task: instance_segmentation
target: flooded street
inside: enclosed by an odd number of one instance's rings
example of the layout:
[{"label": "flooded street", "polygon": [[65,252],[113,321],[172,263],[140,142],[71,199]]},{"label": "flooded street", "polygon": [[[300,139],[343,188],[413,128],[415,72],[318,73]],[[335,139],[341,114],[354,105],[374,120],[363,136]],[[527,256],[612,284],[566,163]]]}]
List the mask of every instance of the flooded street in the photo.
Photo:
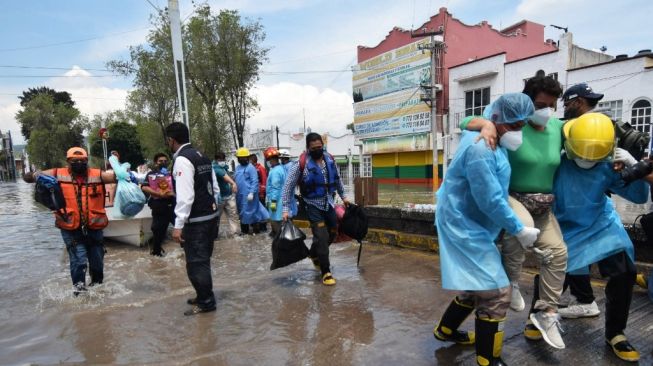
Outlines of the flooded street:
[{"label": "flooded street", "polygon": [[[332,268],[338,283],[333,288],[321,285],[318,274],[308,260],[270,272],[270,241],[266,235],[217,242],[213,258],[214,288],[218,302],[217,312],[185,317],[186,299],[195,295],[185,274],[185,264],[181,249],[171,241],[164,247],[169,254],[162,259],[149,256],[144,249],[108,243],[105,261],[105,284],[90,289],[88,295],[73,299],[64,246],[50,213],[34,205],[30,186],[24,183],[0,184],[0,231],[3,237],[0,254],[0,364],[171,364],[228,365],[474,365],[473,347],[464,347],[438,342],[432,336],[433,326],[454,294],[441,289],[437,255],[370,245],[364,247],[360,268],[356,267],[357,243],[332,244]],[[602,338],[603,315],[596,319],[565,321],[567,350],[555,351],[539,342],[527,342],[521,334],[526,313],[509,312],[506,326],[505,361],[512,365],[621,364],[604,344]],[[631,309],[631,341],[642,353],[642,365],[653,365],[653,307],[642,292],[637,291]],[[530,302],[532,274],[525,272],[522,283],[523,293]],[[603,310],[603,289],[600,284],[594,288],[599,306]],[[474,320],[468,319],[462,327],[471,327]]]}]

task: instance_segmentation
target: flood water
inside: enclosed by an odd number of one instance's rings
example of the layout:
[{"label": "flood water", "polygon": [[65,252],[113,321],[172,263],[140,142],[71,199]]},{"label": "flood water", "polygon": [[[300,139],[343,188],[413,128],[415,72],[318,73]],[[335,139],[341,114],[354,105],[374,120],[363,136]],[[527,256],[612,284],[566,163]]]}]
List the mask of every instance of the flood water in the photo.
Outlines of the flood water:
[{"label": "flood water", "polygon": [[[331,246],[332,269],[338,282],[333,288],[321,285],[318,274],[308,260],[270,272],[270,241],[265,234],[241,239],[217,241],[213,259],[214,288],[218,303],[217,312],[185,317],[186,299],[195,295],[186,277],[183,253],[172,241],[165,246],[168,255],[163,258],[150,257],[145,249],[108,243],[105,261],[105,283],[90,290],[88,295],[73,298],[64,245],[50,213],[34,204],[31,185],[20,183],[0,184],[0,317],[0,364],[149,364],[248,365],[474,365],[474,349],[437,342],[432,335],[433,326],[455,293],[441,290],[437,257],[433,254],[369,245],[365,246],[360,268],[356,266],[357,243],[338,243]],[[578,337],[578,344],[556,353],[541,343],[526,342],[521,334],[526,314],[510,312],[506,328],[505,361],[518,359],[531,365],[566,364],[575,358],[577,364],[609,365],[618,364],[600,339],[603,317],[588,322],[580,321],[568,337]],[[652,362],[652,328],[637,333],[634,343],[644,351],[643,360]],[[524,296],[529,303],[531,274],[524,274],[522,286]],[[643,293],[635,293],[640,308],[646,309]],[[653,311],[647,310],[640,319],[653,318]],[[596,291],[599,305],[602,309],[602,291]],[[463,327],[469,328],[474,320],[467,320]],[[588,334],[597,335],[597,339],[589,339]]]}]

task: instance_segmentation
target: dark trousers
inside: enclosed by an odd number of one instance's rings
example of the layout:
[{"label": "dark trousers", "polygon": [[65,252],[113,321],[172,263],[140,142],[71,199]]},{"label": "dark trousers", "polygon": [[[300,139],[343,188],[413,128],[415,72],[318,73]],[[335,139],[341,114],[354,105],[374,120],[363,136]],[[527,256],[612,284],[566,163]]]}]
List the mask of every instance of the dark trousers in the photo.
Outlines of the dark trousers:
[{"label": "dark trousers", "polygon": [[311,205],[306,204],[307,215],[310,222],[313,235],[312,245],[309,251],[310,256],[319,260],[322,275],[330,271],[329,250],[329,245],[335,238],[335,232],[337,225],[337,221],[335,211],[330,205],[326,211]]},{"label": "dark trousers", "polygon": [[186,267],[188,277],[196,292],[198,306],[204,309],[214,308],[216,304],[213,290],[211,266],[210,262],[213,251],[215,234],[217,227],[216,219],[203,222],[190,224],[186,224],[183,229],[182,236],[184,240],[183,247],[186,258]]},{"label": "dark trousers", "polygon": [[166,237],[168,227],[169,223],[174,225],[174,211],[170,210],[171,211],[157,212],[153,211],[152,215],[152,219],[151,230],[153,234],[152,241],[152,254],[161,254],[162,248],[162,244]]},{"label": "dark trousers", "polygon": [[65,244],[69,256],[71,277],[73,285],[81,286],[85,286],[85,278],[88,264],[90,275],[91,283],[103,283],[103,260],[104,256],[103,235],[103,230],[88,230],[86,235],[79,229],[75,230],[61,230],[61,234]]},{"label": "dark trousers", "polygon": [[[635,282],[636,274],[636,269],[633,263],[624,251],[622,251],[598,262],[599,271],[602,277],[607,277],[608,281],[605,290],[606,299],[605,310],[605,334],[607,339],[611,339],[618,334],[622,334],[627,325],[629,310],[632,299],[633,286]],[[568,275],[565,285],[565,289],[569,285],[571,293],[579,299],[579,302],[586,303],[591,303],[594,299],[591,287],[589,275],[573,276],[575,275]],[[576,294],[573,293],[575,288]]]}]

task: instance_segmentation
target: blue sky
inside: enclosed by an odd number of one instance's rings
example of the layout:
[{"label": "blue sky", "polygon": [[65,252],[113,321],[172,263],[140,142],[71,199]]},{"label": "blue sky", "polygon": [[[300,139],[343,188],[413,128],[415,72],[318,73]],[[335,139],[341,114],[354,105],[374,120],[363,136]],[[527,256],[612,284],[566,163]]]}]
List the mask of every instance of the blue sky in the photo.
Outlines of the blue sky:
[{"label": "blue sky", "polygon": [[[568,26],[579,46],[595,49],[605,45],[610,54],[626,53],[632,55],[641,49],[653,48],[653,29],[648,18],[653,12],[653,2],[645,0],[603,1],[579,0],[498,0],[494,1],[456,0],[443,1],[421,0],[390,1],[296,0],[281,1],[267,0],[235,0],[231,1],[208,1],[213,9],[238,9],[244,16],[260,20],[267,33],[266,46],[271,47],[269,60],[255,92],[262,108],[249,122],[254,130],[280,124],[282,130],[293,131],[300,127],[305,114],[307,123],[315,130],[344,133],[346,124],[352,120],[350,67],[356,63],[356,45],[375,46],[395,26],[406,28],[417,27],[444,6],[457,18],[468,24],[475,24],[487,19],[496,29],[526,18],[546,25],[553,24]],[[88,115],[123,108],[125,97],[131,85],[130,80],[111,76],[102,70],[106,61],[128,57],[128,46],[144,42],[153,8],[146,0],[27,0],[3,2],[3,10],[0,14],[0,58],[0,130],[10,129],[18,142],[23,141],[13,117],[18,109],[17,94],[28,88],[43,85],[71,92],[81,111]],[[189,15],[193,8],[190,1],[180,0],[182,18]],[[557,39],[561,31],[546,26],[546,38]],[[167,5],[167,0],[149,0],[161,9]],[[15,68],[5,66],[57,67],[62,69]]]}]

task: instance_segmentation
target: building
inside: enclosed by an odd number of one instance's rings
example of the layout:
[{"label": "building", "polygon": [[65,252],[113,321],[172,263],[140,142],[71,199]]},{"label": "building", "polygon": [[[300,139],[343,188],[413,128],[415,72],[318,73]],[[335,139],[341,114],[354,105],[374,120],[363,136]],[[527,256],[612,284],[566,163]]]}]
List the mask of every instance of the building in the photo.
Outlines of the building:
[{"label": "building", "polygon": [[[459,65],[450,69],[450,90],[449,99],[450,115],[448,131],[451,131],[451,158],[460,138],[459,122],[466,116],[481,114],[483,108],[499,96],[505,93],[522,91],[526,80],[541,70],[557,79],[565,89],[573,85],[584,82],[589,84],[595,91],[605,95],[597,107],[604,111],[609,111],[613,118],[629,122],[642,131],[651,133],[651,108],[653,101],[653,55],[650,50],[643,50],[631,57],[624,55],[615,57],[596,51],[588,50],[573,44],[573,36],[570,32],[561,35],[558,49],[547,53],[517,60],[509,60],[504,53],[500,53]],[[562,101],[559,99],[555,114],[560,118],[563,114]],[[473,103],[478,95],[482,96],[483,103]]]},{"label": "building", "polygon": [[[525,20],[501,30],[497,30],[484,21],[475,25],[468,25],[453,17],[444,7],[414,32],[397,28],[392,29],[382,42],[373,47],[358,46],[358,64],[354,70],[353,81],[353,91],[355,116],[354,125],[358,142],[362,147],[362,175],[370,174],[378,178],[381,184],[413,184],[426,188],[432,188],[434,175],[433,162],[433,120],[430,107],[423,102],[426,84],[436,91],[434,109],[438,118],[449,113],[450,87],[452,82],[449,70],[460,65],[501,53],[507,62],[557,51],[558,47],[553,40],[544,40],[544,26]],[[477,92],[471,94],[473,105],[489,104],[489,95]],[[443,172],[438,166],[435,170],[440,178]],[[421,35],[427,33],[435,34],[433,38]],[[439,150],[443,147],[435,138]]]},{"label": "building", "polygon": [[16,180],[17,176],[17,172],[12,139],[10,130],[3,134],[0,130],[0,181]]}]

